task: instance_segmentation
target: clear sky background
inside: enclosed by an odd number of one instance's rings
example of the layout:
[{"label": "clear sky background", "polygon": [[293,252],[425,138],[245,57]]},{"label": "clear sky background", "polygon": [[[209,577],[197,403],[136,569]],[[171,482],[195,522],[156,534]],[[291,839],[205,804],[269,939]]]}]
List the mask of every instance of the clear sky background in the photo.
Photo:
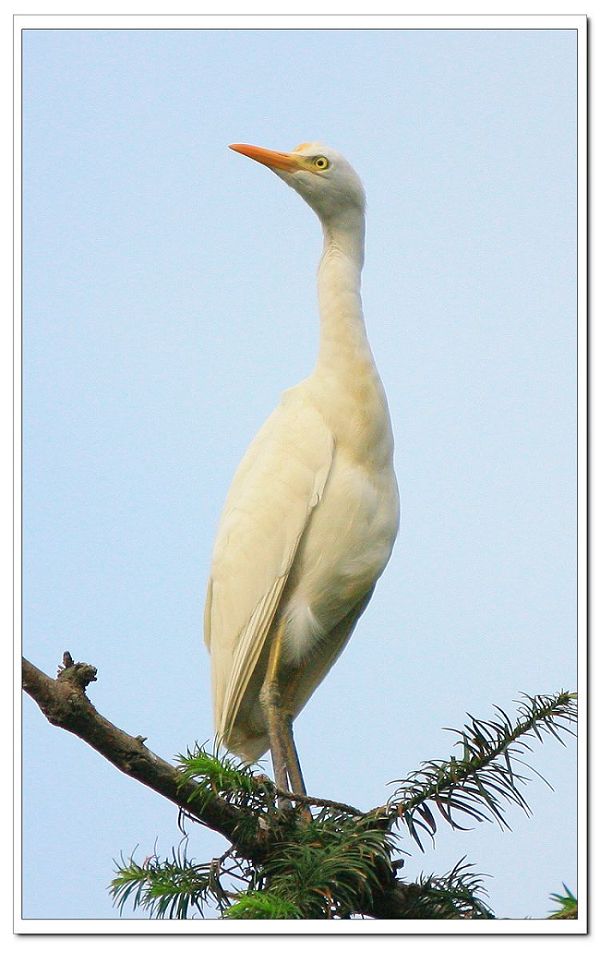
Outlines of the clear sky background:
[{"label": "clear sky background", "polygon": [[[368,198],[367,253],[362,293],[370,338],[388,396],[395,433],[403,521],[394,554],[348,648],[298,720],[296,734],[309,790],[366,808],[385,801],[390,783],[429,758],[449,757],[454,737],[443,727],[461,727],[468,712],[487,719],[494,703],[508,709],[520,691],[543,693],[576,686],[576,33],[568,30],[270,31],[28,31],[24,49],[24,654],[52,676],[65,648],[100,671],[89,693],[98,710],[165,758],[212,737],[209,660],[202,641],[202,612],[213,538],[228,484],[246,446],[285,389],[311,372],[318,340],[315,272],[320,250],[319,224],[302,200],[265,169],[226,149],[235,140],[284,150],[316,138],[346,153],[364,181]],[[24,916],[35,918],[108,918],[116,916],[107,889],[118,854],[167,854],[180,841],[174,806],[122,775],[75,737],[51,727],[28,698],[24,705]],[[576,884],[575,749],[548,742],[530,760],[556,788],[534,779],[527,792],[534,818],[510,811],[511,834],[491,825],[460,834],[441,826],[434,849],[421,854],[407,841],[406,877],[448,870],[465,854],[487,878],[490,903],[498,917],[546,916],[551,892]],[[227,849],[221,836],[196,828],[188,852],[204,860]]]}]

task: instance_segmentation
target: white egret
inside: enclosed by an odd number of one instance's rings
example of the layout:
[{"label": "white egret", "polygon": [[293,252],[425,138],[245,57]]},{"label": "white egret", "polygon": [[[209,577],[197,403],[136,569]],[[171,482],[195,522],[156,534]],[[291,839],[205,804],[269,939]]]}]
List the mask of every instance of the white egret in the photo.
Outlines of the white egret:
[{"label": "white egret", "polygon": [[393,465],[393,438],[385,393],[370,350],[363,317],[360,288],[364,252],[365,194],[356,172],[339,153],[319,143],[305,143],[288,154],[242,144],[230,145],[232,149],[265,165],[301,195],[321,219],[325,244],[318,271],[318,296],[320,312],[320,346],[314,373],[287,392],[248,448],[230,487],[216,538],[205,608],[205,640],[211,655],[215,727],[219,741],[243,759],[255,761],[270,747],[276,783],[280,789],[306,793],[292,734],[292,722],[343,650],[389,559],[398,528],[399,500]]}]

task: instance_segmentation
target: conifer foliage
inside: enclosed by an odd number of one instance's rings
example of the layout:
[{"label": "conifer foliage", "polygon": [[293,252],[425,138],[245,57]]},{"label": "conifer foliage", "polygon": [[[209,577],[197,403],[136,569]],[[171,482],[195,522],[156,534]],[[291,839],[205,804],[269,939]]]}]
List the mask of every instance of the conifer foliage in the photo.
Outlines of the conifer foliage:
[{"label": "conifer foliage", "polygon": [[[283,793],[257,769],[216,750],[209,752],[199,745],[178,758],[178,780],[194,807],[195,816],[181,809],[183,844],[166,859],[156,854],[139,864],[133,856],[119,861],[110,891],[121,912],[127,905],[142,909],[154,918],[187,919],[217,912],[224,919],[251,920],[347,919],[361,917],[408,919],[493,919],[481,876],[465,859],[440,875],[410,877],[411,843],[422,851],[443,824],[458,831],[488,820],[508,829],[507,807],[514,805],[531,815],[523,790],[535,771],[524,759],[536,741],[551,735],[563,743],[565,734],[573,733],[576,721],[576,695],[565,691],[551,696],[522,696],[514,720],[496,706],[494,719],[485,722],[470,716],[463,730],[454,730],[458,754],[447,760],[430,761],[394,784],[392,795],[380,806],[365,813],[346,803]],[[202,811],[221,799],[236,815],[234,842],[222,855],[203,865],[188,857],[187,822],[202,822]],[[560,906],[551,919],[576,918],[578,903],[566,886],[566,896],[552,896]]]}]

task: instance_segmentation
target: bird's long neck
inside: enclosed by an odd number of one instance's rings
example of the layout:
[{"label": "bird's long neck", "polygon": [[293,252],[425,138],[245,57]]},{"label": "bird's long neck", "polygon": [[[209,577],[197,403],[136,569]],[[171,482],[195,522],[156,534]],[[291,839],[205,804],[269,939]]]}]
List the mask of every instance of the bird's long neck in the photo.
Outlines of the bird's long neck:
[{"label": "bird's long neck", "polygon": [[318,368],[336,371],[342,374],[356,366],[356,361],[362,358],[373,363],[365,329],[360,290],[361,274],[364,259],[364,244],[365,226],[363,213],[357,210],[346,214],[343,219],[323,221],[324,245],[318,272],[318,294],[321,322]]}]

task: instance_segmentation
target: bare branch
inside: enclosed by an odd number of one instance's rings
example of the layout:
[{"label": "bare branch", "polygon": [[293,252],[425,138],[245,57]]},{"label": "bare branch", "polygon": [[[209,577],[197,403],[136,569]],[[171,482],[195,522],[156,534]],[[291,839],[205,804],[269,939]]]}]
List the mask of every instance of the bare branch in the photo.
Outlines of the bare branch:
[{"label": "bare branch", "polygon": [[256,858],[262,851],[264,841],[259,838],[253,843],[239,839],[236,832],[239,816],[238,808],[215,795],[207,800],[192,799],[194,787],[182,785],[178,779],[178,770],[146,747],[142,736],[133,737],[114,725],[97,711],[85,693],[86,686],[97,678],[95,667],[82,663],[74,663],[69,654],[65,652],[64,667],[59,670],[58,679],[52,679],[26,659],[22,659],[22,684],[24,691],[32,697],[50,723],[73,733],[97,751],[122,772],[150,788],[189,813],[208,827],[224,835],[248,858]]}]

